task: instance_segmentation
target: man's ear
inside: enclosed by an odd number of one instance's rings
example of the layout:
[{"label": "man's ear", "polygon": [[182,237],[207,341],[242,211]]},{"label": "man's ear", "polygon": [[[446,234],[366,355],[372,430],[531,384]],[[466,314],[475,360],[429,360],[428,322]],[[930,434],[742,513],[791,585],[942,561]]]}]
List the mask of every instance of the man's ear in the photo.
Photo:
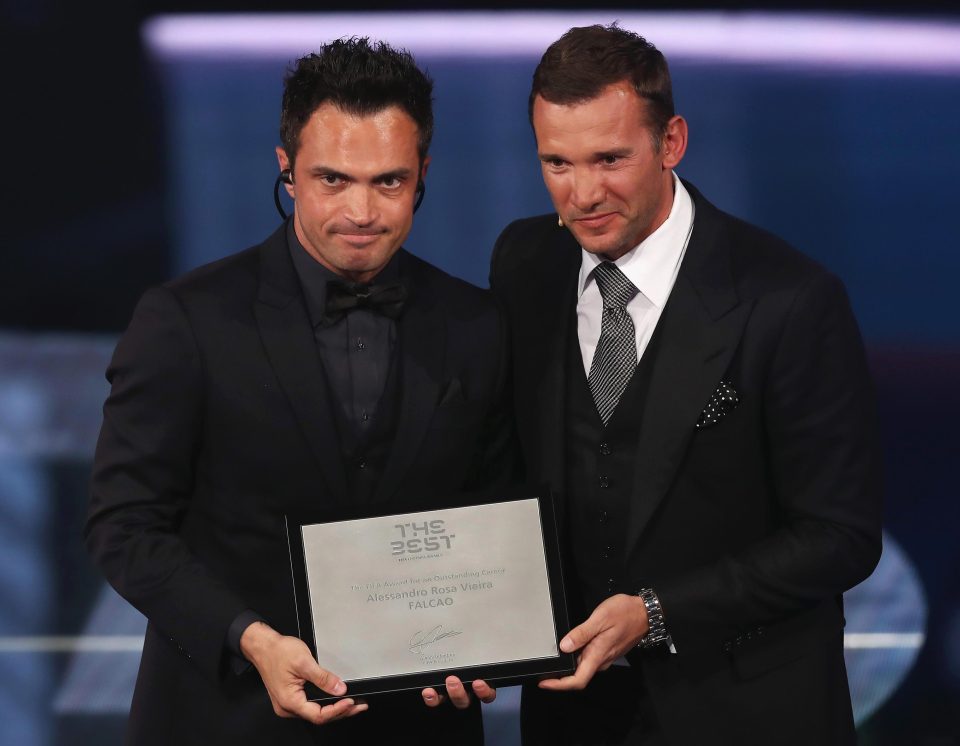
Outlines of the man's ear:
[{"label": "man's ear", "polygon": [[276,146],[275,151],[281,173],[287,171],[290,175],[289,180],[283,179],[286,190],[291,199],[295,199],[295,192],[292,171],[289,159],[286,152],[282,146]]},{"label": "man's ear", "polygon": [[414,194],[413,212],[416,213],[422,204],[425,194],[426,188],[425,183],[425,179],[430,163],[430,156],[426,156],[421,164]]},{"label": "man's ear", "polygon": [[672,170],[680,163],[686,151],[688,139],[688,129],[686,121],[680,116],[674,116],[668,122],[662,135],[661,146],[662,167],[666,170]]}]

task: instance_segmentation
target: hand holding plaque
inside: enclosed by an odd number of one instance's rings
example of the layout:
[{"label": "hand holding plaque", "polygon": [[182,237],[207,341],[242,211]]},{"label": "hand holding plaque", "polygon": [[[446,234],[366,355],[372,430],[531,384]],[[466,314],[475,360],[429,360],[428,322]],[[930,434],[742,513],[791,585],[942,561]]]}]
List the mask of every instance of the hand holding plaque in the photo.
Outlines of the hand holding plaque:
[{"label": "hand holding plaque", "polygon": [[640,597],[624,594],[617,594],[602,601],[587,620],[569,632],[561,642],[561,650],[568,652],[578,652],[577,668],[573,675],[557,679],[546,679],[539,683],[540,688],[556,691],[583,690],[598,671],[607,670],[615,661],[634,648],[647,632],[649,627],[645,605]]},{"label": "hand holding plaque", "polygon": [[497,691],[484,681],[479,679],[472,682],[463,683],[458,677],[450,675],[445,680],[445,686],[446,694],[441,694],[432,687],[428,687],[421,692],[425,703],[429,707],[436,707],[442,705],[448,698],[454,707],[458,709],[465,709],[469,707],[473,696],[485,704],[491,704],[496,698]]},{"label": "hand holding plaque", "polygon": [[[557,641],[567,626],[552,505],[546,498],[528,498],[447,509],[292,527],[289,533],[301,637],[322,664],[342,676],[352,695],[442,687],[451,673],[467,683],[480,679],[498,686],[541,675],[559,676],[573,670],[572,656],[560,652]],[[308,685],[310,699],[324,699],[324,695]],[[493,692],[482,688],[485,699]]]},{"label": "hand holding plaque", "polygon": [[346,698],[325,706],[309,701],[304,690],[304,683],[308,681],[325,692],[334,695],[343,695],[347,692],[345,683],[332,673],[321,668],[313,657],[308,647],[300,639],[282,635],[262,622],[254,622],[244,632],[240,641],[242,653],[257,669],[268,693],[275,715],[287,718],[298,717],[318,725],[355,715],[367,709],[367,704],[356,704],[353,699]]}]

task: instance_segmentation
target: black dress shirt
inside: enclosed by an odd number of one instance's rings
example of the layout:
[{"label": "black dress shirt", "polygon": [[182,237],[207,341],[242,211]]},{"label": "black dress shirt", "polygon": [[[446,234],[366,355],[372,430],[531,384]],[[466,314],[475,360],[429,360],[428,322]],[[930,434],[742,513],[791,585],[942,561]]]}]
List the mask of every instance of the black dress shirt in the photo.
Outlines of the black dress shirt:
[{"label": "black dress shirt", "polygon": [[[328,282],[342,279],[313,258],[299,242],[291,221],[287,229],[288,242],[295,269],[302,285],[319,355],[325,372],[333,401],[342,408],[346,421],[352,423],[360,437],[369,431],[387,380],[396,343],[396,321],[369,308],[352,309],[333,324],[324,319]],[[399,258],[396,253],[376,277],[377,283],[392,283],[399,280]]]},{"label": "black dress shirt", "polygon": [[[369,308],[353,308],[331,323],[325,312],[328,282],[340,280],[339,276],[315,260],[300,243],[291,220],[287,227],[287,239],[291,258],[302,287],[320,359],[326,376],[331,402],[341,410],[338,422],[348,423],[354,432],[340,434],[342,441],[363,442],[374,426],[376,415],[388,378],[396,346],[396,321]],[[226,646],[234,655],[233,668],[236,673],[246,671],[250,665],[240,652],[240,638],[250,624],[265,620],[253,610],[246,610],[236,617],[228,629]],[[377,283],[392,283],[400,280],[399,258],[396,253],[376,277]]]}]

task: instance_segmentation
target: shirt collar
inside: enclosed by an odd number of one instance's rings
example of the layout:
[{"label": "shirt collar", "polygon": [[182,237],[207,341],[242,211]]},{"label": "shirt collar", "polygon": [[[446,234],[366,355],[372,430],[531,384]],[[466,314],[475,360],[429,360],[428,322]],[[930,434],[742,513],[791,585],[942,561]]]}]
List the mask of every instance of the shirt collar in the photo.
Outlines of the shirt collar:
[{"label": "shirt collar", "polygon": [[[317,326],[324,318],[326,311],[327,282],[337,280],[346,281],[312,257],[299,240],[292,219],[288,222],[286,234],[288,246],[293,263],[305,296],[308,313],[313,326]],[[391,283],[400,279],[399,250],[391,258],[386,265],[371,282]]]},{"label": "shirt collar", "polygon": [[[668,217],[655,231],[637,246],[614,262],[624,274],[650,302],[659,308],[664,306],[670,293],[678,264],[681,260],[693,218],[693,207],[691,197],[677,176],[673,172],[674,190],[674,200]],[[581,249],[582,259],[578,287],[578,298],[592,280],[591,271],[606,259]]]}]

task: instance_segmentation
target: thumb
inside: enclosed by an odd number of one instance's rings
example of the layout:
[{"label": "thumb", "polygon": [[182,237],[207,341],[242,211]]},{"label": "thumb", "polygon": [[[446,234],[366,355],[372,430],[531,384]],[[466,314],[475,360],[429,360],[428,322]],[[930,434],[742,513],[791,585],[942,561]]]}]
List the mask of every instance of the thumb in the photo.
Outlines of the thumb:
[{"label": "thumb", "polygon": [[561,641],[559,646],[562,652],[567,653],[571,653],[584,647],[598,632],[598,624],[594,618],[593,614],[586,621],[571,630]]},{"label": "thumb", "polygon": [[346,684],[333,673],[322,668],[311,656],[309,661],[306,665],[306,669],[301,674],[304,678],[312,683],[325,692],[335,696],[340,696],[346,693],[347,689]]}]

